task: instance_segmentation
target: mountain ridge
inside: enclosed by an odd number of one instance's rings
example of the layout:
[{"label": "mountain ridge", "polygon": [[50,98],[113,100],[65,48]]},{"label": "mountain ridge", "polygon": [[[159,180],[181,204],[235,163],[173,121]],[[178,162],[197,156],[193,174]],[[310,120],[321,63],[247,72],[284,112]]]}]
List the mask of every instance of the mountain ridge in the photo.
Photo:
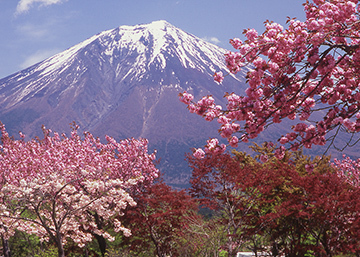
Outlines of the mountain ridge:
[{"label": "mountain ridge", "polygon": [[[114,138],[143,137],[148,138],[152,149],[156,148],[165,156],[160,156],[164,163],[171,163],[172,158],[179,159],[179,157],[169,157],[171,151],[190,151],[190,146],[197,147],[209,138],[217,135],[217,124],[204,121],[201,117],[189,113],[178,99],[178,94],[186,90],[198,97],[211,94],[220,103],[225,104],[223,97],[224,92],[239,92],[244,89],[246,70],[236,76],[231,74],[220,86],[212,80],[215,71],[227,72],[224,57],[226,50],[183,31],[165,21],[156,21],[151,23],[133,26],[123,26],[102,32],[64,51],[30,67],[0,80],[0,119],[5,125],[10,134],[15,134],[20,130],[30,138],[41,135],[41,124],[55,131],[68,133],[70,129],[68,124],[74,121],[84,130],[89,131],[102,139],[106,133]],[[172,163],[170,167],[184,169],[184,164],[176,165]],[[166,173],[177,174],[174,169]],[[185,152],[181,152],[182,160]]]}]

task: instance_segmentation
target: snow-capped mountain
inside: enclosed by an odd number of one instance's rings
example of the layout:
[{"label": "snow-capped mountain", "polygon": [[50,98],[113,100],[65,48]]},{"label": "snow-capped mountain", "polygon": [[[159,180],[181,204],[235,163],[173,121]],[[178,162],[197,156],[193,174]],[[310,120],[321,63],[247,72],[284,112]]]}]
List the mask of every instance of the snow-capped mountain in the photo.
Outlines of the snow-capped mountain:
[{"label": "snow-capped mountain", "polygon": [[184,105],[178,101],[178,93],[187,90],[199,97],[203,95],[211,94],[218,99],[222,99],[224,92],[239,91],[244,83],[244,73],[237,76],[228,76],[223,85],[217,85],[213,80],[214,71],[226,71],[224,56],[225,50],[183,31],[164,21],[158,21],[148,24],[133,26],[122,26],[115,29],[102,32],[72,47],[67,50],[19,72],[0,80],[0,119],[5,125],[10,133],[14,134],[21,130],[30,138],[36,135],[41,135],[41,124],[58,132],[66,132],[70,130],[69,124],[73,121],[80,125],[81,129],[89,131],[102,138],[106,133],[116,138],[133,137],[144,137],[149,139],[151,145],[159,150],[163,162],[170,165],[172,161],[167,157],[173,151],[180,151],[177,158],[182,160],[185,156],[183,152],[200,143],[204,144],[206,139],[216,134],[216,124],[208,123],[195,115],[189,114]]}]

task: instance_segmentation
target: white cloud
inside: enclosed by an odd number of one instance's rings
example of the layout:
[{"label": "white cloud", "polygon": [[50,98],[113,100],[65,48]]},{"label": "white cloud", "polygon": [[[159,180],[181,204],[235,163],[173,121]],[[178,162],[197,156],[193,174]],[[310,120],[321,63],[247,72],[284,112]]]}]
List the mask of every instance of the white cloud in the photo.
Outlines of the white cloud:
[{"label": "white cloud", "polygon": [[22,35],[28,38],[35,39],[40,39],[44,38],[49,35],[49,30],[47,26],[50,24],[47,24],[43,26],[37,26],[29,23],[17,27],[17,31],[21,33],[21,35]]},{"label": "white cloud", "polygon": [[20,0],[17,6],[16,10],[16,14],[20,14],[28,11],[34,4],[39,3],[41,8],[42,5],[43,6],[47,6],[49,5],[62,3],[68,0]]},{"label": "white cloud", "polygon": [[214,37],[203,37],[205,38],[201,38],[204,40],[211,43],[216,44],[220,44],[221,42],[218,38]]},{"label": "white cloud", "polygon": [[45,50],[40,50],[29,56],[21,63],[20,68],[23,69],[27,68],[41,61],[45,60],[45,59],[54,55],[60,52],[60,50],[58,49],[49,49]]}]

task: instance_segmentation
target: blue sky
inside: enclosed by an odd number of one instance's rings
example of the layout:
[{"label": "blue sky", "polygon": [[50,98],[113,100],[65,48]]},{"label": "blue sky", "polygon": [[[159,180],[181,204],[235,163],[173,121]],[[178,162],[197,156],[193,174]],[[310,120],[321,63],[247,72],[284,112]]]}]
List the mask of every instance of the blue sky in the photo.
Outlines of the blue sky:
[{"label": "blue sky", "polygon": [[133,25],[147,23],[157,20],[165,20],[185,31],[213,42],[224,48],[232,49],[228,42],[230,38],[241,37],[244,28],[254,28],[261,32],[263,31],[263,22],[268,19],[285,25],[287,15],[304,21],[304,14],[301,0],[166,0],[0,0],[0,79],[7,76],[66,49],[102,31],[115,28],[122,25]]}]

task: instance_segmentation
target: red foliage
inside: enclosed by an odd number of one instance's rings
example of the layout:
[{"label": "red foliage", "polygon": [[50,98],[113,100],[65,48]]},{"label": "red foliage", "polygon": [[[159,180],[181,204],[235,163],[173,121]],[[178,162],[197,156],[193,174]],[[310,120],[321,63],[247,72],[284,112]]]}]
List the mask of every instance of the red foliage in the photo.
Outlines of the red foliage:
[{"label": "red foliage", "polygon": [[[223,224],[227,223],[232,229],[232,233],[229,233],[229,240],[228,245],[242,245],[245,239],[249,241],[257,235],[268,238],[268,244],[272,253],[285,253],[289,256],[302,256],[313,251],[319,256],[331,256],[335,254],[360,253],[360,208],[358,197],[360,191],[341,176],[330,164],[328,158],[317,158],[313,160],[298,153],[292,155],[285,151],[285,157],[281,160],[272,157],[265,163],[259,162],[255,159],[242,153],[237,153],[233,155],[226,153],[220,155],[208,154],[202,159],[189,157],[189,161],[193,169],[191,191],[194,196],[199,197],[201,202],[212,209],[222,211]],[[262,248],[255,245],[252,248]],[[231,253],[230,246],[227,251]]]},{"label": "red foliage", "polygon": [[191,194],[199,199],[200,203],[216,212],[221,217],[219,220],[223,226],[228,238],[226,248],[230,256],[235,256],[246,240],[253,237],[247,232],[251,229],[254,233],[259,232],[253,225],[251,220],[254,203],[255,188],[247,184],[252,182],[251,177],[253,172],[259,164],[255,162],[251,163],[247,161],[248,157],[239,155],[235,157],[227,153],[221,154],[207,154],[202,160],[188,155],[189,164],[193,170],[190,182],[192,186],[190,190]]},{"label": "red foliage", "polygon": [[138,206],[129,207],[124,218],[124,224],[131,229],[133,237],[128,238],[124,238],[124,245],[130,245],[130,249],[136,252],[140,252],[144,249],[155,247],[155,254],[160,257],[176,254],[176,246],[174,243],[176,237],[187,221],[186,216],[191,212],[197,209],[197,205],[184,190],[178,191],[165,184],[162,180],[158,179],[154,184],[144,187],[137,191],[134,198]]}]

